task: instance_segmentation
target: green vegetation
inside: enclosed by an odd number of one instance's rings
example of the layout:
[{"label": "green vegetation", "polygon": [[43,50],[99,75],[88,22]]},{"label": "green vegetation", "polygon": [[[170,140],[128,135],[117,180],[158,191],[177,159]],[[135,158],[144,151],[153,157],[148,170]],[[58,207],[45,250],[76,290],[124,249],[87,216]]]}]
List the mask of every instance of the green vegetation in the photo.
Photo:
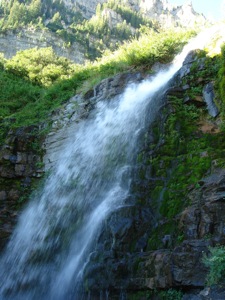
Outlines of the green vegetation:
[{"label": "green vegetation", "polygon": [[163,291],[152,290],[148,290],[136,292],[130,295],[128,295],[128,299],[131,300],[150,300],[154,298],[154,299],[163,300],[181,300],[183,296],[183,293],[180,291],[174,289],[171,289]]},{"label": "green vegetation", "polygon": [[152,298],[154,294],[154,292],[152,291],[140,291],[138,292],[133,293],[135,294],[129,295],[128,294],[128,299],[131,300],[148,300],[152,299]]},{"label": "green vegetation", "polygon": [[[120,4],[120,1],[113,0],[103,4],[98,4],[96,11],[96,15],[89,20],[84,20],[81,22],[74,22],[70,24],[69,31],[64,29],[55,31],[69,43],[77,41],[87,48],[87,58],[92,59],[100,56],[105,49],[116,50],[121,43],[134,37],[138,38],[144,31],[149,33],[150,28],[154,29],[158,28],[158,26],[138,13],[125,6]],[[111,17],[110,15],[112,11],[116,12],[123,21],[115,24],[111,24]],[[112,41],[116,39],[116,43]]]},{"label": "green vegetation", "polygon": [[42,13],[41,10],[41,0],[22,1],[14,0],[10,1],[6,0],[2,0],[0,4],[0,15],[2,16],[0,24],[1,31],[4,31],[8,29],[14,29],[33,22],[39,23],[41,18]]},{"label": "green vegetation", "polygon": [[102,5],[99,4],[97,10],[98,14],[100,14],[100,12],[107,8],[109,8],[114,11],[118,14],[129,24],[134,28],[140,28],[141,26],[145,26],[152,27],[153,23],[153,22],[146,18],[140,13],[135,11],[128,7],[124,6],[124,2],[122,5],[120,1],[110,0],[109,2],[105,3]]},{"label": "green vegetation", "polygon": [[11,73],[28,80],[35,84],[46,86],[50,86],[53,82],[69,78],[75,71],[75,65],[65,58],[61,57],[57,57],[51,48],[43,48],[41,49],[29,49],[24,51],[20,51],[11,59],[5,61],[4,66],[5,70]]},{"label": "green vegetation", "polygon": [[[161,143],[163,139],[163,143],[159,148],[149,162],[152,168],[152,172],[154,177],[158,178],[157,185],[152,187],[151,196],[153,201],[152,205],[164,219],[164,223],[154,229],[148,242],[148,249],[157,249],[160,245],[162,248],[162,239],[165,234],[169,234],[176,233],[175,241],[179,243],[182,233],[177,231],[177,227],[176,216],[186,207],[190,204],[190,200],[186,197],[187,191],[197,186],[198,182],[206,173],[210,167],[212,156],[215,154],[211,144],[211,135],[205,135],[198,132],[197,124],[200,117],[200,110],[193,105],[184,105],[182,99],[170,97],[169,103],[170,108],[173,112],[169,115],[165,123],[165,129],[162,135],[158,136],[158,140],[155,145],[151,145],[151,147],[157,147],[157,143]],[[167,246],[172,247],[173,243]]]},{"label": "green vegetation", "polygon": [[203,262],[209,269],[209,273],[207,277],[207,283],[209,286],[217,284],[224,284],[225,282],[225,247],[223,246],[218,246],[214,247],[209,247],[209,254],[204,254],[203,258]]},{"label": "green vegetation", "polygon": [[[90,19],[86,20],[79,11],[79,4],[75,5],[71,10],[67,8],[62,0],[50,0],[46,1],[36,0],[4,0],[0,2],[0,33],[4,33],[10,30],[17,31],[23,28],[34,29],[48,30],[59,36],[65,41],[65,44],[68,48],[74,41],[84,46],[86,58],[93,59],[100,56],[105,49],[116,50],[121,43],[134,37],[139,37],[144,30],[147,31],[151,28],[155,29],[160,26],[147,19],[139,13],[134,11],[124,4],[117,0],[110,1],[102,5],[98,4],[95,15]],[[111,22],[111,13],[117,13],[119,17],[119,21],[115,24]]]},{"label": "green vegetation", "polygon": [[[65,13],[62,12],[65,11],[65,7],[62,1],[58,0],[54,1],[50,0],[45,1],[37,0],[12,0],[10,1],[6,0],[2,0],[0,4],[0,14],[1,18],[0,27],[1,33],[9,29],[13,30],[27,26],[36,26],[40,28],[44,28],[44,21],[49,18],[51,19],[51,22],[57,24],[57,22],[62,20],[66,21],[65,17]],[[57,13],[61,12],[61,16],[57,19]],[[71,16],[71,14],[68,15]]]},{"label": "green vegetation", "polygon": [[185,33],[181,31],[174,32],[170,31],[157,34],[153,32],[151,36],[143,35],[139,40],[135,39],[122,47],[115,52],[107,52],[103,58],[97,60],[93,63],[88,63],[83,66],[74,64],[63,58],[58,58],[53,52],[51,48],[26,50],[18,52],[13,58],[6,60],[2,55],[0,58],[0,84],[2,92],[0,96],[0,120],[1,124],[0,137],[1,143],[7,131],[11,128],[39,123],[47,119],[49,113],[67,100],[79,90],[84,92],[102,79],[116,74],[116,73],[128,71],[131,69],[143,68],[150,69],[156,61],[165,62],[169,62],[173,57],[181,48],[193,32]]},{"label": "green vegetation", "polygon": [[178,291],[174,289],[170,289],[168,290],[159,292],[159,299],[162,300],[181,300],[183,297],[183,293],[180,291]]},{"label": "green vegetation", "polygon": [[[154,143],[149,143],[149,149],[145,149],[138,157],[138,163],[145,166],[140,169],[139,177],[143,180],[149,176],[155,179],[146,189],[147,199],[151,198],[151,204],[156,216],[161,220],[160,224],[153,228],[149,235],[148,245],[147,250],[157,249],[165,247],[162,240],[165,235],[171,235],[171,242],[165,246],[169,249],[183,241],[184,237],[182,230],[178,231],[179,214],[191,203],[187,195],[191,190],[200,188],[199,180],[208,174],[213,160],[217,162],[217,166],[221,167],[225,167],[225,138],[223,128],[218,132],[202,131],[201,126],[202,122],[208,124],[212,121],[204,107],[200,105],[197,101],[202,95],[202,91],[205,84],[211,81],[217,81],[222,79],[218,75],[219,70],[221,75],[220,62],[220,56],[211,58],[204,52],[195,52],[200,59],[193,64],[192,69],[189,75],[184,77],[182,85],[188,84],[191,88],[184,94],[179,97],[169,96],[168,101],[168,106],[165,111],[167,118],[162,120],[158,120],[152,130],[154,138]],[[140,199],[140,204],[146,205],[146,195]],[[184,97],[188,97],[189,101],[186,105],[182,102]],[[150,167],[151,175],[145,173]],[[167,115],[169,109],[170,113]]]},{"label": "green vegetation", "polygon": [[220,67],[219,70],[217,82],[217,87],[219,91],[220,100],[219,105],[220,103],[220,108],[223,120],[225,119],[225,83],[225,44],[224,44],[221,49],[221,56],[219,62]]}]

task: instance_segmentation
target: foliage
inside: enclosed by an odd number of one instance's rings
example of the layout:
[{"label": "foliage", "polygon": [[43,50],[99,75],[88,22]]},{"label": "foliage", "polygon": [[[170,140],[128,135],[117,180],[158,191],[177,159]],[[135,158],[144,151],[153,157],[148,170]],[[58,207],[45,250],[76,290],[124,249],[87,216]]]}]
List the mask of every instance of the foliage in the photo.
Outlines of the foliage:
[{"label": "foliage", "polygon": [[[149,143],[149,148],[142,151],[138,158],[138,163],[143,164],[150,170],[151,174],[145,174],[145,170],[141,170],[140,177],[142,179],[153,177],[156,181],[145,186],[146,194],[151,200],[152,209],[161,221],[152,230],[149,235],[147,250],[158,249],[165,246],[163,243],[163,238],[166,234],[171,236],[171,243],[165,247],[172,247],[182,241],[185,237],[182,231],[177,231],[179,215],[183,209],[189,205],[191,200],[187,196],[189,191],[200,188],[199,180],[210,172],[211,162],[215,161],[218,167],[225,167],[225,161],[224,157],[225,151],[225,139],[224,132],[203,132],[199,126],[204,119],[207,122],[212,122],[205,109],[196,106],[192,104],[183,104],[183,94],[180,98],[170,97],[166,113],[169,106],[170,114],[166,118],[156,123],[152,128],[151,143]],[[203,51],[195,54],[200,58],[193,64],[190,73],[184,77],[181,87],[186,84],[191,87],[187,94],[191,100],[202,95],[203,87],[209,82],[218,80],[218,73],[220,57],[210,57]],[[219,88],[217,84],[214,88]],[[154,144],[152,141],[154,136]]]},{"label": "foliage", "polygon": [[31,22],[38,22],[39,18],[41,18],[42,13],[41,10],[42,6],[41,4],[41,0],[34,0],[28,1],[28,3],[25,1],[11,0],[13,1],[2,0],[0,4],[0,11],[3,15],[4,17],[1,24],[1,30],[12,29],[14,29],[22,26]]},{"label": "foliage", "polygon": [[204,254],[203,258],[203,262],[209,269],[209,273],[207,277],[207,284],[210,286],[216,284],[224,284],[225,282],[225,246],[217,246],[215,247],[209,247],[209,254]]},{"label": "foliage", "polygon": [[221,102],[220,105],[220,107],[223,119],[224,121],[225,115],[225,43],[221,48],[221,55],[219,61],[220,67],[218,73],[217,85]]},{"label": "foliage", "polygon": [[36,84],[47,86],[51,85],[55,81],[68,78],[75,72],[75,65],[65,58],[61,57],[57,57],[51,48],[45,48],[37,49],[35,48],[17,52],[17,53],[13,58],[6,61],[4,65],[6,70],[14,74],[29,80]]},{"label": "foliage", "polygon": [[23,79],[4,71],[0,71],[0,86],[1,90],[0,97],[0,114],[1,118],[7,117],[20,110],[28,103],[31,103],[31,105],[38,99],[40,98],[41,93],[42,89],[33,85],[29,82],[23,80]]},{"label": "foliage", "polygon": [[[126,5],[116,4],[117,1],[111,1],[102,5],[99,3],[96,10],[96,14],[89,20],[84,19],[76,5],[72,9],[68,9],[64,4],[62,0],[50,0],[46,1],[36,0],[2,0],[0,3],[0,32],[5,32],[9,29],[16,30],[23,28],[33,28],[48,29],[56,34],[65,41],[68,47],[74,42],[80,43],[85,49],[85,54],[87,58],[92,59],[101,56],[102,51],[106,49],[115,50],[122,42],[140,34],[139,29],[143,26],[155,28],[154,24],[145,18],[139,13],[134,12]],[[107,10],[107,8],[120,14],[122,21],[112,26]]]},{"label": "foliage", "polygon": [[9,128],[34,124],[46,119],[51,111],[59,106],[78,91],[85,92],[102,79],[113,75],[117,73],[127,71],[134,68],[143,68],[150,69],[155,61],[169,62],[178,51],[191,34],[178,31],[173,34],[170,32],[158,33],[153,32],[151,36],[145,35],[128,43],[115,52],[107,52],[103,58],[97,60],[93,63],[87,63],[84,65],[76,65],[64,58],[57,57],[51,48],[33,49],[18,52],[15,56],[7,60],[2,55],[0,58],[0,83],[1,91],[0,100],[1,108],[0,113],[1,117],[0,121],[2,126],[0,132],[2,140]]},{"label": "foliage", "polygon": [[101,60],[104,65],[114,65],[121,61],[129,66],[135,66],[135,67],[143,65],[150,69],[155,62],[168,63],[182,48],[182,47],[187,41],[194,33],[193,31],[172,30],[168,30],[168,31],[157,33],[151,30],[150,34],[146,34],[142,35],[139,39],[135,39],[127,43],[122,46],[116,51],[112,53],[106,52]]},{"label": "foliage", "polygon": [[182,292],[174,289],[170,289],[168,290],[159,292],[159,299],[162,300],[182,300],[183,294]]},{"label": "foliage", "polygon": [[[163,169],[159,165],[159,160],[157,159],[152,162],[153,167],[158,177],[168,177],[166,185],[166,188],[163,193],[163,199],[161,203],[160,210],[161,214],[165,217],[172,219],[186,206],[185,197],[187,189],[193,185],[195,185],[207,171],[210,166],[210,158],[200,154],[206,150],[207,144],[204,136],[200,137],[195,134],[197,127],[197,122],[199,118],[199,111],[194,105],[183,105],[182,100],[171,96],[170,100],[170,104],[173,108],[173,113],[169,115],[165,125],[164,139],[164,143],[157,152],[161,160],[165,161],[166,164]],[[172,171],[169,175],[164,172],[166,166],[172,168]]]},{"label": "foliage", "polygon": [[147,25],[148,27],[152,27],[152,22],[146,18],[140,13],[133,10],[129,7],[124,6],[124,2],[122,5],[120,1],[113,0],[111,0],[102,5],[102,10],[109,8],[116,12],[118,14],[128,23],[133,27],[136,28],[140,28],[142,24],[143,25]]},{"label": "foliage", "polygon": [[153,295],[154,297],[154,293],[153,291],[145,290],[146,291],[141,291],[135,292],[131,294],[128,295],[128,299],[133,300],[148,300],[152,299]]}]

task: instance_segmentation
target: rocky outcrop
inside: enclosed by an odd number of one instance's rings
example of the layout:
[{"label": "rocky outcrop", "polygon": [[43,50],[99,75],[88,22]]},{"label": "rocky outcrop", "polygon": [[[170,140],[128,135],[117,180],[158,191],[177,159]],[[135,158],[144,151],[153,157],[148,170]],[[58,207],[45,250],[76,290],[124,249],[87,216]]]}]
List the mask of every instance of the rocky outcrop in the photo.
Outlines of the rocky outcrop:
[{"label": "rocky outcrop", "polygon": [[187,239],[201,239],[207,237],[210,241],[214,243],[225,244],[225,219],[224,215],[225,211],[225,169],[219,169],[214,171],[212,175],[206,178],[202,179],[199,183],[201,187],[197,190],[195,190],[188,196],[191,198],[193,205],[185,210],[182,214],[180,222],[180,226],[181,226]]},{"label": "rocky outcrop", "polygon": [[18,215],[22,206],[27,200],[30,194],[31,189],[35,187],[35,182],[38,182],[43,173],[42,155],[42,151],[40,147],[40,140],[37,140],[37,134],[38,128],[32,125],[31,127],[23,128],[10,132],[0,150],[0,251],[4,247],[17,221]]},{"label": "rocky outcrop", "polygon": [[63,0],[64,3],[66,7],[70,10],[72,9],[80,12],[84,17],[88,19],[92,17],[95,14],[97,5],[100,3],[102,4],[103,3],[107,2],[107,0],[89,0],[85,1],[79,0]]},{"label": "rocky outcrop", "polygon": [[216,105],[215,106],[214,98],[215,100],[215,95],[213,85],[211,82],[206,85],[205,86],[203,90],[203,95],[205,103],[206,102],[209,114],[210,115],[213,117],[216,117],[219,113],[219,111]]},{"label": "rocky outcrop", "polygon": [[161,24],[166,27],[171,26],[175,26],[180,25],[186,27],[190,27],[195,25],[196,23],[203,24],[207,21],[204,16],[195,12],[192,5],[192,2],[187,2],[183,5],[176,6],[171,4],[166,0],[151,0],[147,1],[143,0],[140,3],[140,8],[148,17],[157,21]]},{"label": "rocky outcrop", "polygon": [[[177,24],[185,26],[185,27],[194,25],[196,22],[200,23],[204,23],[206,20],[204,16],[195,12],[191,2],[187,2],[186,4],[178,6],[171,4],[166,0],[147,0],[149,1],[141,0],[125,0],[125,5],[129,6],[134,10],[143,12],[148,17],[155,20],[160,22],[163,26],[177,25]],[[100,3],[102,4],[107,2],[107,0],[95,1],[86,1],[84,2],[80,0],[77,1],[73,0],[63,0],[66,7],[71,10],[72,9],[79,11],[85,18],[89,19],[95,14],[97,5]]]},{"label": "rocky outcrop", "polygon": [[88,116],[92,109],[95,107],[96,103],[102,100],[108,100],[122,93],[126,87],[129,82],[137,82],[143,79],[142,75],[138,73],[132,74],[120,74],[112,78],[108,78],[102,81],[96,86],[83,95],[80,94],[73,97],[60,109],[54,112],[51,117],[52,123],[52,128],[46,138],[43,144],[43,149],[45,153],[44,160],[45,170],[48,170],[57,163],[57,159],[59,158],[58,153],[62,152],[61,149],[70,137],[72,133],[76,130],[77,123]]},{"label": "rocky outcrop", "polygon": [[84,63],[85,58],[84,55],[85,52],[82,46],[78,43],[74,42],[68,47],[65,41],[48,30],[43,30],[45,31],[29,28],[31,29],[22,29],[18,31],[9,31],[0,34],[0,52],[4,53],[6,58],[10,58],[15,55],[19,51],[34,48],[39,48],[52,47],[54,51],[58,56],[62,56],[67,58],[77,63]]}]

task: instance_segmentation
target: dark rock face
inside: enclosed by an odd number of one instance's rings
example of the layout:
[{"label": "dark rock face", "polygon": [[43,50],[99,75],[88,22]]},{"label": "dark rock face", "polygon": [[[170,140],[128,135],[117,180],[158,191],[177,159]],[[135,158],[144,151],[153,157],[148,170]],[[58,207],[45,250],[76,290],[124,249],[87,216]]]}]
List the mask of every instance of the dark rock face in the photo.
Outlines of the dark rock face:
[{"label": "dark rock face", "polygon": [[[174,221],[177,225],[176,231],[182,233],[182,240],[174,242],[172,237],[169,233],[164,235],[158,249],[154,251],[149,250],[148,242],[153,228],[159,226],[161,221],[152,203],[152,199],[148,196],[159,180],[163,181],[163,178],[157,178],[153,176],[151,164],[142,168],[134,170],[132,197],[127,200],[127,205],[119,209],[110,216],[106,222],[85,270],[85,276],[86,287],[93,296],[99,294],[99,289],[109,291],[111,296],[118,295],[120,290],[124,290],[135,295],[138,291],[160,289],[181,288],[185,290],[198,290],[196,293],[187,295],[185,299],[209,299],[213,295],[223,296],[223,292],[211,291],[205,296],[203,291],[199,295],[199,289],[203,288],[206,282],[207,269],[202,262],[203,253],[207,253],[209,246],[225,243],[224,237],[225,207],[224,192],[225,171],[220,169],[213,169],[211,175],[202,179],[196,188],[192,187],[187,191],[186,196],[191,203]],[[191,74],[193,63],[198,65],[198,70],[204,70],[204,59],[196,59],[196,52],[191,52],[187,57],[182,68],[175,77],[167,91],[165,97],[175,97],[183,100],[184,105],[193,105],[198,108],[206,105],[204,101],[204,95],[196,96],[190,95],[188,100],[186,92],[190,91],[191,85],[182,83],[182,79]],[[158,121],[161,125],[165,123],[166,116],[160,115]],[[148,136],[150,142],[154,144],[154,136],[149,129]],[[213,94],[213,84],[206,84],[208,91]],[[165,99],[168,114],[173,111]],[[139,178],[140,171],[146,172],[143,180]],[[158,148],[164,143],[163,138],[158,141]],[[152,157],[153,152],[149,150],[149,156]],[[199,83],[205,84],[200,78]],[[140,198],[145,200],[140,203]],[[171,173],[170,168],[166,172]],[[206,152],[200,155],[207,155]]]},{"label": "dark rock face", "polygon": [[192,192],[191,196],[193,205],[185,210],[182,214],[180,224],[184,229],[185,237],[188,239],[200,239],[206,236],[210,237],[210,240],[215,243],[219,243],[224,244],[225,240],[225,201],[224,197],[225,193],[225,171],[223,168],[222,170],[218,169],[210,176],[204,179],[200,182],[201,188],[197,191]]},{"label": "dark rock face", "polygon": [[32,126],[25,128],[20,128],[14,132],[12,131],[9,133],[4,145],[0,149],[0,249],[2,249],[11,233],[17,219],[18,212],[24,200],[27,199],[33,182],[42,176],[43,171],[41,167],[41,154],[36,137],[37,127]]},{"label": "dark rock face", "polygon": [[62,109],[55,110],[51,116],[52,123],[52,127],[50,131],[43,142],[43,146],[45,150],[45,154],[43,159],[45,166],[45,170],[49,170],[53,165],[57,163],[60,154],[61,148],[66,142],[70,137],[70,136],[76,128],[77,124],[83,119],[87,118],[93,109],[99,101],[103,100],[107,101],[115,97],[123,92],[128,84],[134,82],[139,82],[143,80],[143,76],[139,73],[129,73],[127,74],[119,74],[114,77],[105,79],[93,88],[88,91],[83,95],[79,94],[73,97],[64,105]]},{"label": "dark rock face", "polygon": [[215,287],[211,288],[206,288],[203,290],[199,292],[199,291],[194,292],[196,293],[189,293],[185,295],[184,296],[182,300],[213,300],[213,299],[217,300],[221,300],[225,299],[225,293],[224,289],[220,288],[216,288]]}]

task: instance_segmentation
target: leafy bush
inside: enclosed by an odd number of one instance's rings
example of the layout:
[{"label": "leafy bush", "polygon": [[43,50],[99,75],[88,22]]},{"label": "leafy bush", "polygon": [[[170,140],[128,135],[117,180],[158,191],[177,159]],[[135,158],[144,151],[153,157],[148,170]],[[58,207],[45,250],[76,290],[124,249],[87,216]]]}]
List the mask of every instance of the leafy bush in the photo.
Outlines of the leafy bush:
[{"label": "leafy bush", "polygon": [[3,29],[8,29],[19,28],[31,22],[38,22],[40,17],[42,16],[41,8],[42,8],[41,0],[33,0],[27,1],[25,2],[16,0],[12,1],[2,0],[0,4],[0,13],[1,11],[4,17],[1,24],[0,29],[5,30]]},{"label": "leafy bush", "polygon": [[222,114],[224,120],[225,116],[225,43],[221,48],[220,64],[220,67],[218,73],[217,84],[219,92],[220,100],[221,98],[221,103],[220,107]]},{"label": "leafy bush", "polygon": [[69,78],[75,71],[75,65],[65,58],[61,57],[57,57],[52,48],[41,48],[39,49],[35,48],[17,52],[17,53],[13,58],[6,61],[4,65],[6,70],[14,74],[29,80],[33,83],[46,86],[50,85],[57,80]]},{"label": "leafy bush", "polygon": [[211,285],[218,284],[224,284],[225,282],[225,246],[218,246],[214,247],[209,247],[209,254],[204,254],[203,258],[203,262],[209,269],[209,273],[207,277],[207,284],[211,286]]},{"label": "leafy bush", "polygon": [[166,291],[163,291],[159,292],[159,296],[160,300],[181,300],[183,296],[183,293],[181,291],[173,290],[175,289],[170,289]]}]

